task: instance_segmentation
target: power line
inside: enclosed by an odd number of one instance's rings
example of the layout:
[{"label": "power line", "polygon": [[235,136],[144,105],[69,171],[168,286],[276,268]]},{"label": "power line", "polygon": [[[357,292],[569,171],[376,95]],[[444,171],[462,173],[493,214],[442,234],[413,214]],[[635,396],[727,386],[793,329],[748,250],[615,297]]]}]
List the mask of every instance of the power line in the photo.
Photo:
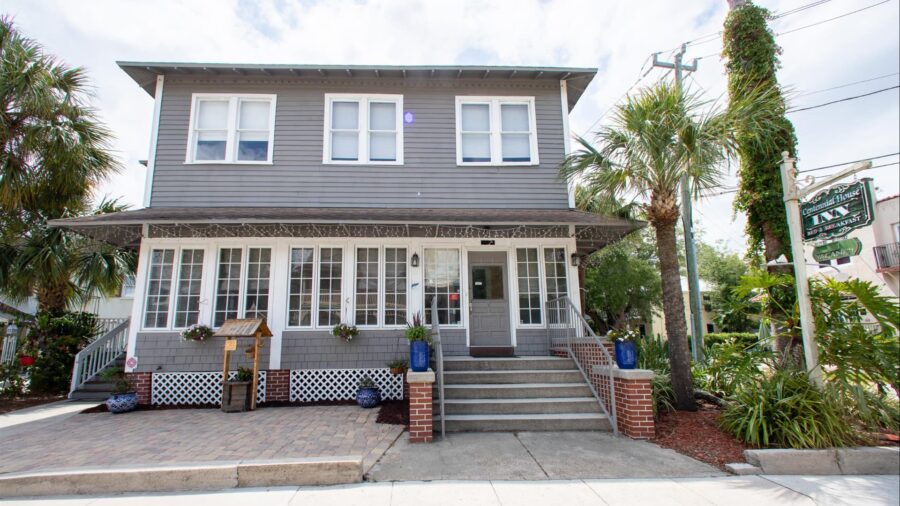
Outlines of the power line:
[{"label": "power line", "polygon": [[894,73],[881,75],[879,76],[857,81],[852,82],[828,88],[811,91],[803,93],[796,95],[796,97],[808,96],[811,95],[821,93],[851,86],[883,79],[889,77],[900,75],[900,72],[896,72]]},{"label": "power line", "polygon": [[787,109],[786,113],[790,113],[804,111],[818,108],[834,104],[862,98],[895,89],[900,88],[900,85],[896,85],[891,87],[885,88],[864,94],[853,96],[816,105],[802,108]]},{"label": "power line", "polygon": [[838,167],[851,164],[870,160],[874,160],[898,155],[900,152],[894,152],[896,153],[887,154],[850,161],[838,163],[830,165],[824,166],[798,171],[798,173],[804,173],[817,171],[832,168]]},{"label": "power line", "polygon": [[861,12],[889,2],[892,0],[883,0],[877,3],[852,11],[827,19],[814,23],[793,29],[782,32],[776,33],[777,36],[780,36],[823,24],[832,21],[857,13]]},{"label": "power line", "polygon": [[791,10],[776,14],[772,18],[773,20],[788,16],[827,3],[832,0],[820,0],[796,8]]},{"label": "power line", "polygon": [[[871,170],[884,167],[892,166],[900,164],[900,161],[896,162],[891,162],[883,164],[875,165],[872,166],[867,169],[862,169],[865,170]],[[835,174],[827,174],[825,175],[819,177],[828,177]],[[806,172],[810,172],[808,171],[803,171]]]},{"label": "power line", "polygon": [[[729,188],[719,192],[702,195],[705,197],[712,197],[735,193],[739,190],[736,188]],[[900,161],[896,162],[892,162],[883,164],[876,165],[863,170],[869,170],[891,166],[900,165]],[[831,168],[856,162],[847,162],[843,164],[838,164],[826,167],[821,167],[797,172],[800,173],[804,173],[825,168]],[[881,157],[876,157],[860,160],[857,161],[864,161],[872,159],[880,158],[893,155],[885,155]]]}]

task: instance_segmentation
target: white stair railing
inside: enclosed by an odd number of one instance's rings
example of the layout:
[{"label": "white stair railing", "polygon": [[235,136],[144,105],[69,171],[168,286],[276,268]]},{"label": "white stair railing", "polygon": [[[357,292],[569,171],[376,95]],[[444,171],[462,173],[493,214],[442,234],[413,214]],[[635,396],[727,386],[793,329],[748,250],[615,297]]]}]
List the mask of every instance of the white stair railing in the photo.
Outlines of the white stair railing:
[{"label": "white stair railing", "polygon": [[2,352],[0,355],[0,363],[9,364],[15,361],[18,337],[17,335],[9,335],[3,337]]},{"label": "white stair railing", "polygon": [[82,385],[95,377],[108,366],[114,363],[121,354],[125,352],[130,321],[127,319],[106,333],[97,338],[82,350],[76,354],[71,383],[69,397]]},{"label": "white stair railing", "polygon": [[[572,358],[590,388],[602,411],[610,420],[614,434],[618,436],[615,384],[613,373],[615,361],[603,342],[593,331],[581,313],[567,296],[564,296],[547,302],[547,327],[551,350],[564,348],[568,356]],[[606,370],[604,381],[600,381],[596,387],[592,382],[590,376],[592,365],[605,366]],[[589,352],[582,347],[585,344],[592,344],[601,350],[599,354]],[[578,353],[580,347],[583,353]]]}]

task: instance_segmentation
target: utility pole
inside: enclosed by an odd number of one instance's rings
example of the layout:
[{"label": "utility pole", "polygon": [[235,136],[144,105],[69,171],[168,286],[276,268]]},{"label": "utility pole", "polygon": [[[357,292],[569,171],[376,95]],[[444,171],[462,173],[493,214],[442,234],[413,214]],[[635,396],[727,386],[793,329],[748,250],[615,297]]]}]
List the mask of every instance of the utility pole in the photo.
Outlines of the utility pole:
[{"label": "utility pole", "polygon": [[[681,189],[682,219],[684,234],[691,319],[691,331],[692,355],[695,362],[703,359],[703,335],[704,329],[702,321],[701,295],[699,287],[699,282],[692,216],[692,200],[690,180],[686,174],[681,177]],[[658,54],[653,54],[653,66],[658,67],[673,69],[675,74],[675,83],[678,90],[682,90],[683,71],[694,72],[698,67],[698,60],[694,59],[691,65],[683,64],[683,57],[686,51],[686,44],[682,44],[681,48],[675,56],[675,63],[658,61]]]}]

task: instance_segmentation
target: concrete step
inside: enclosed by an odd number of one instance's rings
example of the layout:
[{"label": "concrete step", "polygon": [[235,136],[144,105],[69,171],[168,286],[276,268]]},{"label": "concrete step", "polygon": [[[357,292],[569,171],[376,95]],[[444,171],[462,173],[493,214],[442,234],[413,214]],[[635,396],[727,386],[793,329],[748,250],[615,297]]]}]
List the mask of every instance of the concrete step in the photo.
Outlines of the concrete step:
[{"label": "concrete step", "polygon": [[444,375],[445,385],[458,384],[474,384],[478,383],[487,384],[536,383],[576,383],[584,380],[580,371],[576,369],[566,370],[562,369],[554,370],[524,370],[498,370],[476,371],[445,371]]},{"label": "concrete step", "polygon": [[[579,430],[611,431],[612,427],[608,419],[605,415],[597,413],[568,413],[566,414],[504,414],[482,415],[449,415],[445,417],[447,431],[453,432],[468,431],[546,431]],[[434,423],[435,430],[439,430],[440,417],[436,417]]]},{"label": "concrete step", "polygon": [[112,391],[115,385],[115,384],[111,382],[95,381],[90,381],[83,384],[77,389],[78,391],[93,392],[104,392],[108,393]]},{"label": "concrete step", "polygon": [[500,370],[566,370],[577,369],[572,359],[545,356],[529,357],[489,358],[478,358],[459,356],[444,357],[444,371],[477,371]]},{"label": "concrete step", "polygon": [[75,390],[77,391],[73,392],[69,398],[71,400],[79,400],[100,401],[104,401],[111,396],[111,392],[85,391]]},{"label": "concrete step", "polygon": [[482,399],[535,398],[586,397],[594,395],[587,384],[583,382],[577,383],[528,383],[506,384],[468,384],[444,385],[445,399]]},{"label": "concrete step", "polygon": [[[532,414],[588,413],[601,413],[600,407],[594,397],[571,397],[567,398],[537,398],[477,399],[447,399],[444,403],[446,415]],[[439,403],[434,402],[433,413],[439,413]]]}]

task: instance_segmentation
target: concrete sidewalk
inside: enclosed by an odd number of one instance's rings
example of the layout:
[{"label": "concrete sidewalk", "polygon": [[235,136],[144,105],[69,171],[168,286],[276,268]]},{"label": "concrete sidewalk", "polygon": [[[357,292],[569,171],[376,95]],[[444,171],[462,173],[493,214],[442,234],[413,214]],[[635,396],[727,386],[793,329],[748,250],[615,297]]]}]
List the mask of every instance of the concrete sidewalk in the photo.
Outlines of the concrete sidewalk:
[{"label": "concrete sidewalk", "polygon": [[643,480],[635,479],[552,481],[457,481],[370,483],[329,487],[286,487],[270,489],[238,489],[226,491],[200,493],[106,495],[9,501],[0,503],[9,505],[64,504],[68,506],[137,505],[181,505],[192,506],[211,505],[222,506],[255,504],[278,505],[354,505],[369,506],[470,505],[515,506],[578,505],[616,506],[621,505],[758,506],[769,505],[897,505],[900,500],[900,481],[897,476],[753,476],[747,477],[692,478]]}]

